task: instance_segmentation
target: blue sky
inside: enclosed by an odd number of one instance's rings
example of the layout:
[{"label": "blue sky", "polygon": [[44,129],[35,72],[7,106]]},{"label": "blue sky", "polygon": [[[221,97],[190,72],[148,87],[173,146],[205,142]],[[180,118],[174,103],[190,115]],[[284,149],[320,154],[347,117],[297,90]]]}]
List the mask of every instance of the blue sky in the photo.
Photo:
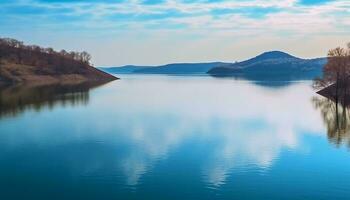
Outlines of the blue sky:
[{"label": "blue sky", "polygon": [[264,51],[275,50],[282,50],[298,56],[306,58],[324,56],[329,48],[345,44],[350,41],[350,1],[346,0],[218,0],[77,0],[0,0],[0,10],[1,14],[0,23],[0,37],[13,37],[29,43],[33,43],[58,49],[79,50],[87,50],[92,54],[95,65],[115,65],[136,64],[153,65],[174,62],[224,61],[243,60]]}]

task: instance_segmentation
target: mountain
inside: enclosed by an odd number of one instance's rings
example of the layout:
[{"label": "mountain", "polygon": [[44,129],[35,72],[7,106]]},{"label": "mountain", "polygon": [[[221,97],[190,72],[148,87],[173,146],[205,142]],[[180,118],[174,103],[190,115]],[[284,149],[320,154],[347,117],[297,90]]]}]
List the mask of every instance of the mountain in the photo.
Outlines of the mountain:
[{"label": "mountain", "polygon": [[269,80],[279,80],[283,81],[288,80],[301,80],[306,79],[308,80],[313,79],[322,75],[323,66],[327,63],[327,58],[305,59],[296,57],[284,52],[278,51],[269,51],[261,54],[253,58],[241,62],[231,63],[218,62],[202,63],[179,63],[156,66],[138,66],[130,65],[121,67],[99,68],[110,73],[131,74],[179,74],[184,75],[207,74],[217,77],[229,77],[260,81]]},{"label": "mountain", "polygon": [[99,68],[103,70],[110,73],[115,73],[126,74],[130,73],[141,74],[183,74],[181,75],[188,74],[206,74],[208,70],[209,70],[214,67],[219,66],[224,66],[229,64],[230,63],[216,62],[211,62],[209,63],[177,63],[158,66],[137,66],[131,65],[119,67],[101,68]]},{"label": "mountain", "polygon": [[224,66],[228,64],[229,63],[216,62],[212,62],[210,63],[181,63],[169,64],[161,66],[148,68],[139,69],[134,71],[134,73],[151,74],[204,74],[209,70],[214,67],[219,66]]},{"label": "mountain", "polygon": [[34,83],[41,84],[49,84],[62,82],[69,83],[67,82],[73,83],[90,81],[101,82],[106,82],[118,79],[117,78],[107,73],[93,67],[90,63],[91,56],[86,52],[67,52],[64,50],[57,52],[50,48],[44,48],[34,45],[25,45],[21,42],[14,39],[4,38],[0,38],[0,84]]},{"label": "mountain", "polygon": [[117,73],[122,74],[128,74],[132,73],[137,70],[139,70],[145,68],[149,68],[149,65],[148,67],[146,66],[142,66],[126,65],[128,66],[116,67],[102,67],[98,68],[106,72],[110,73],[119,74]]},{"label": "mountain", "polygon": [[285,80],[306,79],[312,79],[322,75],[322,70],[327,61],[327,58],[305,59],[301,59],[283,52],[279,51],[269,51],[248,60],[228,65],[215,67],[209,70],[208,74],[219,77],[224,76],[229,76],[248,79],[260,80],[277,80],[281,79]]}]

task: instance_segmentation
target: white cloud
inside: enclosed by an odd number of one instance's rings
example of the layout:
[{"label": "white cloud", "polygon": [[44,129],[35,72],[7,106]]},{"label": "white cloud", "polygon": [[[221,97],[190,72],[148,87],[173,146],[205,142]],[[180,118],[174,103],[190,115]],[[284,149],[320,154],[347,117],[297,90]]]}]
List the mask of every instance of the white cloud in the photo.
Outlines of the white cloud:
[{"label": "white cloud", "polygon": [[[86,48],[92,53],[96,65],[151,64],[160,64],[172,62],[221,60],[236,60],[255,55],[252,53],[248,54],[241,51],[251,45],[252,41],[260,40],[269,41],[271,45],[266,42],[258,41],[257,45],[250,52],[257,52],[279,48],[288,50],[292,53],[301,53],[301,57],[320,56],[325,55],[327,49],[347,42],[350,31],[350,1],[333,1],[315,6],[298,5],[297,0],[276,0],[224,1],[209,3],[198,1],[194,3],[185,3],[174,0],[169,0],[162,4],[143,5],[138,1],[126,1],[122,3],[105,3],[101,2],[89,3],[39,3],[35,1],[22,1],[17,5],[38,6],[51,10],[60,8],[70,10],[67,14],[51,12],[49,16],[45,14],[35,13],[31,16],[23,16],[19,13],[4,15],[0,21],[6,29],[1,29],[0,34],[8,37],[17,36],[25,41],[42,43],[43,39],[33,40],[34,37],[49,40],[46,35],[51,35],[52,41],[46,45],[63,48],[73,49]],[[197,45],[199,43],[204,46],[182,54],[178,53],[185,51],[184,47]],[[109,53],[100,53],[105,48],[110,48],[116,53],[124,56],[113,56]],[[313,49],[303,44],[307,43],[315,44],[319,42]],[[100,46],[104,39],[108,39],[107,46]],[[55,40],[65,41],[65,45],[56,44]],[[292,44],[293,50],[282,43]],[[68,35],[80,35],[77,39]],[[15,5],[15,3],[8,3],[4,5]],[[126,51],[120,52],[120,47]],[[329,44],[336,41],[341,43]],[[157,55],[158,60],[152,55]],[[77,48],[77,44],[83,44]],[[194,41],[189,41],[190,37]]]}]

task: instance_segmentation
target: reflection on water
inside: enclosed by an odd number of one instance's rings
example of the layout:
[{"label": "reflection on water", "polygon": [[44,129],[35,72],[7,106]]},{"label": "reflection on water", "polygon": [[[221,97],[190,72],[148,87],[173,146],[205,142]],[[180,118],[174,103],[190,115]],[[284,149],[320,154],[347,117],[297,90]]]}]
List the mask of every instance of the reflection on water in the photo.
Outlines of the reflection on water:
[{"label": "reflection on water", "polygon": [[245,81],[249,80],[250,82],[255,84],[258,85],[268,87],[284,87],[289,86],[297,82],[311,80],[313,76],[305,76],[298,74],[300,75],[292,75],[288,73],[287,74],[283,74],[279,73],[270,75],[257,73],[250,73],[246,74],[242,73],[238,73],[236,74],[231,74],[226,76],[224,75],[210,75],[213,77],[220,79],[224,79],[241,80]]},{"label": "reflection on water", "polygon": [[101,85],[100,83],[84,82],[86,83],[72,84],[65,84],[43,85],[20,85],[4,87],[0,87],[0,118],[8,116],[15,116],[23,112],[28,109],[33,109],[39,111],[45,107],[52,109],[56,104],[63,105],[87,105],[89,98],[89,90],[94,87]]},{"label": "reflection on water", "polygon": [[322,114],[323,120],[327,128],[327,133],[329,141],[330,141],[338,146],[344,144],[350,147],[350,123],[349,108],[348,106],[344,106],[340,104],[337,106],[335,102],[330,99],[320,97],[312,98],[316,108],[320,110],[321,114]]},{"label": "reflection on water", "polygon": [[[51,191],[45,197],[55,194],[56,198],[67,199],[67,194],[74,194],[75,199],[98,199],[102,196],[107,198],[134,199],[303,199],[327,199],[334,197],[345,200],[350,194],[346,188],[350,187],[349,183],[340,181],[350,179],[350,165],[348,152],[343,153],[341,149],[329,148],[325,139],[325,127],[319,111],[324,109],[320,105],[317,110],[313,106],[321,104],[311,100],[315,95],[310,82],[297,82],[284,87],[262,87],[250,82],[204,77],[126,76],[117,82],[113,82],[90,92],[88,96],[89,104],[83,107],[65,107],[59,104],[50,110],[45,106],[37,114],[25,109],[24,115],[14,117],[10,120],[0,120],[0,187],[10,195],[29,186],[31,190],[27,195],[41,199],[36,191]],[[336,168],[340,163],[343,168]],[[11,180],[10,185],[6,180]]]},{"label": "reflection on water", "polygon": [[[234,82],[230,80],[221,80],[211,81],[199,79],[194,81],[186,79],[160,81],[149,79],[145,84],[139,84],[137,80],[128,83],[127,95],[111,97],[116,109],[123,117],[118,119],[129,129],[130,141],[139,141],[133,150],[143,149],[143,158],[129,157],[128,163],[138,164],[129,168],[138,170],[130,171],[128,176],[133,177],[133,181],[128,183],[137,184],[140,177],[145,171],[145,166],[152,166],[152,161],[164,155],[176,146],[193,137],[201,141],[209,142],[210,151],[206,153],[206,159],[201,165],[204,181],[212,185],[217,186],[224,184],[232,169],[249,170],[249,167],[263,169],[268,169],[279,155],[281,149],[299,149],[299,140],[303,130],[309,134],[316,134],[323,129],[317,112],[313,109],[309,100],[314,93],[307,83],[298,83],[290,87],[277,89],[271,88],[264,88],[245,82]],[[304,110],[304,117],[300,118],[300,110]],[[142,98],[132,98],[137,96]]]}]

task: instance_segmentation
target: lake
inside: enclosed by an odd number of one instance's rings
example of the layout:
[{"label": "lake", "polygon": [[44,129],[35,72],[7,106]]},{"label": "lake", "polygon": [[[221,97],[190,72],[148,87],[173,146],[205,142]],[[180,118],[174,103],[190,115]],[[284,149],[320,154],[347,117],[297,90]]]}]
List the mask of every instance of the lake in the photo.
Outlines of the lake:
[{"label": "lake", "polygon": [[311,85],[311,81],[279,82],[248,81],[204,76],[191,77],[181,76],[123,75],[121,80],[98,86],[94,85],[34,87],[15,87],[1,89],[0,97],[0,199],[8,200],[21,199],[167,199],[294,199],[350,199],[350,162],[348,121],[349,117],[346,109],[340,116],[341,128],[337,130],[334,104],[316,94]]}]

